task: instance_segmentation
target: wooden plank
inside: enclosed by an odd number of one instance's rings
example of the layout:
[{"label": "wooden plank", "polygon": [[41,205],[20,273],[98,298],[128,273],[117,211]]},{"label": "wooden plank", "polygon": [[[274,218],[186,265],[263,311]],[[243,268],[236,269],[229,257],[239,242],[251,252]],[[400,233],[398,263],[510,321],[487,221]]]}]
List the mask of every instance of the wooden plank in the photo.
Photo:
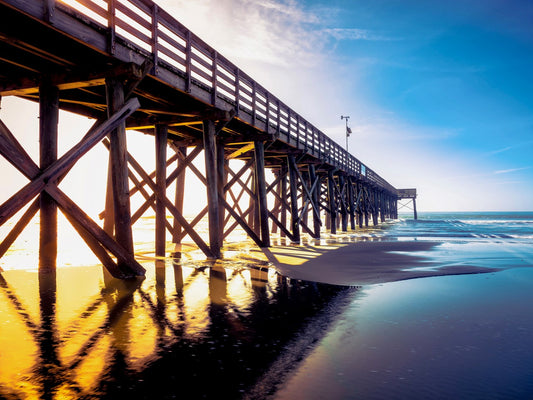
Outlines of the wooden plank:
[{"label": "wooden plank", "polygon": [[237,158],[241,155],[245,153],[254,149],[254,142],[251,142],[238,149],[230,154],[227,158],[229,159],[233,159]]}]

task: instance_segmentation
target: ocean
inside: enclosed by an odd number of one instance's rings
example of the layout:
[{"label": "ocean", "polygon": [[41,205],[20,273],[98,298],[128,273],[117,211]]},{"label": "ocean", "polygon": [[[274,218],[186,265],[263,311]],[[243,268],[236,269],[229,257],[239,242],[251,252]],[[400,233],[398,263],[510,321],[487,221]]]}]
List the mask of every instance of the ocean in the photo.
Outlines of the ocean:
[{"label": "ocean", "polygon": [[[22,238],[1,261],[0,282],[0,398],[93,399],[131,398],[136,399],[198,398],[255,399],[533,399],[533,213],[420,213],[416,222],[410,214],[376,227],[332,235],[325,233],[319,243],[305,237],[304,244],[332,250],[321,255],[324,279],[309,281],[281,274],[280,270],[246,240],[225,244],[224,261],[207,262],[196,255],[157,263],[150,254],[151,221],[147,220],[136,238],[137,253],[148,272],[145,280],[124,282],[109,278],[95,262],[84,264],[72,254],[54,275],[39,274],[30,241]],[[409,279],[390,281],[384,272],[376,282],[357,284],[357,273],[341,285],[327,283],[333,272],[337,245],[356,251],[371,243],[389,250],[382,262],[394,261],[396,269],[408,269]],[[294,270],[304,270],[312,261],[304,257]],[[297,252],[304,246],[287,246],[290,251]],[[274,238],[273,242],[281,247],[282,240]]]}]

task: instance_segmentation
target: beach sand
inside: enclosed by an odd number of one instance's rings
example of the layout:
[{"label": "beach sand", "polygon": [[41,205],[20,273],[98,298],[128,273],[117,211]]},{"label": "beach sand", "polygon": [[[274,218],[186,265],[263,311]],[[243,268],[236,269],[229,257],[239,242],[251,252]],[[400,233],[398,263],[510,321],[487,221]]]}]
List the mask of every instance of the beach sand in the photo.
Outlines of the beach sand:
[{"label": "beach sand", "polygon": [[442,243],[438,241],[419,241],[415,240],[395,241],[380,240],[378,241],[361,241],[350,243],[336,243],[294,246],[288,245],[277,245],[270,248],[261,249],[268,261],[283,275],[291,278],[337,285],[357,286],[433,276],[485,273],[500,270],[500,268],[484,266],[473,262],[465,264],[463,260],[455,262],[448,260],[444,263],[434,257]]}]

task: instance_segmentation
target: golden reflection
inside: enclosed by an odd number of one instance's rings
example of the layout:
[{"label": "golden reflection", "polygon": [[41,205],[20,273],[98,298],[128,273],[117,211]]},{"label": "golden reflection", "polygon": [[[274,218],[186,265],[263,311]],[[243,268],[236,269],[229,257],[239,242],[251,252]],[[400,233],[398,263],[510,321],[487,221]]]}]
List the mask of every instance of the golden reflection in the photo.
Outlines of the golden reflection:
[{"label": "golden reflection", "polygon": [[[228,259],[209,263],[204,262],[195,267],[191,261],[182,259],[148,260],[142,264],[147,270],[147,278],[128,281],[115,280],[101,267],[59,267],[55,270],[37,272],[21,270],[0,271],[0,398],[76,398],[99,395],[103,382],[113,382],[128,374],[140,374],[167,354],[167,349],[182,346],[202,346],[206,337],[211,350],[216,337],[222,339],[223,346],[217,350],[222,358],[229,337],[237,338],[228,350],[244,343],[255,349],[253,332],[257,329],[249,324],[262,316],[267,304],[284,304],[290,280],[279,275],[275,269],[270,268],[264,255],[237,244],[228,251]],[[302,249],[290,247],[283,252],[283,257],[308,259],[321,251],[336,249],[338,244],[318,247],[306,246]],[[292,283],[291,290],[299,290],[299,284]]]}]

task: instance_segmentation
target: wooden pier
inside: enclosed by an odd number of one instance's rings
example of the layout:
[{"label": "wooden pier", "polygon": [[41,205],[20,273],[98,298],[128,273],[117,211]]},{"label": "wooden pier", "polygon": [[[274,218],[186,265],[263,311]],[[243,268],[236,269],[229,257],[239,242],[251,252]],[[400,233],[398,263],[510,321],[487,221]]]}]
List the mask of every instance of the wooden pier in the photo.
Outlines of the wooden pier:
[{"label": "wooden pier", "polygon": [[[333,233],[397,218],[397,199],[405,198],[416,199],[416,189],[398,190],[272,94],[150,0],[0,0],[0,95],[21,97],[39,103],[40,163],[34,162],[8,127],[0,120],[0,154],[30,181],[0,206],[0,226],[29,204],[0,245],[0,258],[6,252],[36,213],[40,212],[40,264],[43,269],[54,268],[57,249],[57,208],[61,211],[110,273],[119,278],[143,275],[144,269],[135,258],[132,231],[135,223],[150,207],[155,210],[155,252],[157,257],[165,257],[168,240],[178,245],[188,235],[208,258],[220,258],[224,239],[238,226],[259,246],[268,248],[272,232],[299,243],[302,231],[317,239],[325,227]],[[58,185],[80,158],[102,141],[109,151],[106,203],[101,224],[88,216]],[[80,142],[58,158],[58,114],[60,109],[95,118],[94,124]],[[136,132],[153,135],[157,167],[151,174],[129,153],[126,138]],[[205,207],[194,219],[184,218],[183,206],[187,196],[185,171],[195,174],[206,187]],[[138,210],[131,210],[130,195],[141,192],[146,201]],[[209,223],[208,241],[198,233],[197,224],[206,215]],[[206,173],[201,173],[193,161],[203,154]],[[175,184],[175,199],[168,198],[166,189]],[[231,160],[241,160],[238,169]],[[173,217],[173,224],[167,218],[167,213]],[[247,197],[248,207],[241,206]]]}]

